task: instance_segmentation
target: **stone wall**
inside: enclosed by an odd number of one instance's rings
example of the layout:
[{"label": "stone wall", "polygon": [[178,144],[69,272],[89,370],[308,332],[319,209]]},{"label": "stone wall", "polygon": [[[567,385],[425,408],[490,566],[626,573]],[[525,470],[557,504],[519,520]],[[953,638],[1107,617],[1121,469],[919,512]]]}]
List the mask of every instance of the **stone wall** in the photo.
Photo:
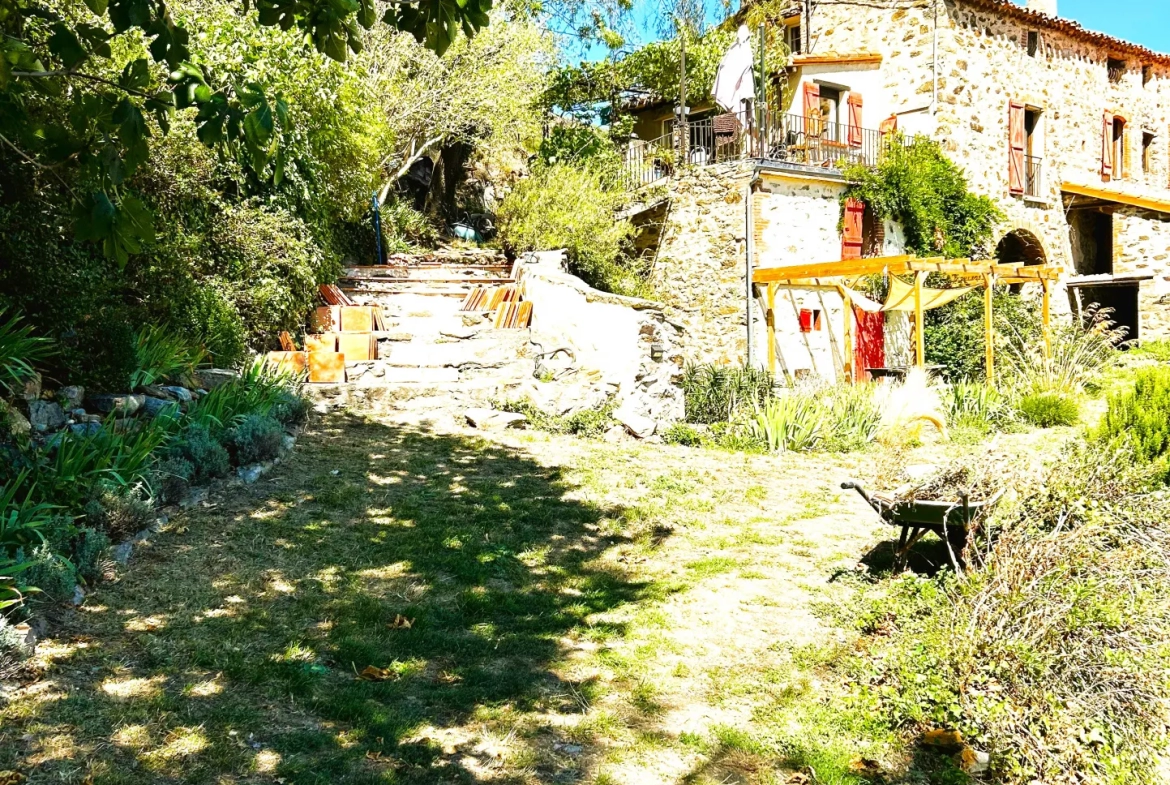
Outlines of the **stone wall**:
[{"label": "stone wall", "polygon": [[1118,209],[1114,216],[1114,275],[1154,275],[1153,280],[1141,284],[1139,299],[1142,317],[1141,326],[1141,338],[1170,338],[1170,215],[1133,208]]},{"label": "stone wall", "polygon": [[[653,282],[667,307],[669,316],[685,329],[684,355],[690,361],[738,364],[743,362],[746,351],[745,298],[745,192],[751,176],[751,165],[729,164],[682,169],[670,182],[670,204],[653,273]],[[756,309],[758,325],[762,326],[760,311]]]}]

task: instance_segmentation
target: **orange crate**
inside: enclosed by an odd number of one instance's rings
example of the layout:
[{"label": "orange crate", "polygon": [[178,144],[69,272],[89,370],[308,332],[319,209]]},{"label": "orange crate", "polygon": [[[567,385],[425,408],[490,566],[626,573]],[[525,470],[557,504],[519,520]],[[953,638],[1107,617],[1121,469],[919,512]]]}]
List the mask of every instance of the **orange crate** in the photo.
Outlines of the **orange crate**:
[{"label": "orange crate", "polygon": [[309,383],[344,383],[346,379],[345,370],[345,355],[339,352],[311,351],[308,355]]},{"label": "orange crate", "polygon": [[345,355],[349,362],[367,361],[377,359],[377,344],[371,333],[342,333],[338,335],[338,350]]},{"label": "orange crate", "polygon": [[317,307],[310,318],[310,331],[321,333],[340,330],[341,320],[341,308],[338,306]]},{"label": "orange crate", "polygon": [[307,370],[307,352],[295,351],[274,351],[266,353],[266,362],[280,372],[291,373],[302,377]]},{"label": "orange crate", "polygon": [[337,351],[337,344],[338,334],[329,332],[319,335],[305,335],[305,345],[306,351],[313,352],[317,351],[332,352]]},{"label": "orange crate", "polygon": [[362,333],[371,333],[374,328],[374,308],[370,306],[342,306],[340,310],[340,328],[341,332]]}]

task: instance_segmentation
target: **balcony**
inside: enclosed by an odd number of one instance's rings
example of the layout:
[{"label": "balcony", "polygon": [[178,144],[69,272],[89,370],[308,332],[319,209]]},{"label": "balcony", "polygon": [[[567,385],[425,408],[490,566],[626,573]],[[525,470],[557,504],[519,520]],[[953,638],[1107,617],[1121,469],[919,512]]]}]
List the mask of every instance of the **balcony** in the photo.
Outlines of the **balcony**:
[{"label": "balcony", "polygon": [[628,188],[635,189],[656,182],[670,175],[678,165],[703,166],[731,161],[751,160],[774,163],[812,172],[840,172],[846,165],[855,164],[874,167],[893,138],[878,131],[796,114],[787,114],[768,111],[758,117],[752,112],[723,115],[687,123],[685,135],[679,127],[671,134],[649,142],[634,141],[627,150],[623,178]]},{"label": "balcony", "polygon": [[1025,188],[1024,195],[1029,198],[1042,199],[1043,193],[1042,159],[1034,156],[1025,156]]}]

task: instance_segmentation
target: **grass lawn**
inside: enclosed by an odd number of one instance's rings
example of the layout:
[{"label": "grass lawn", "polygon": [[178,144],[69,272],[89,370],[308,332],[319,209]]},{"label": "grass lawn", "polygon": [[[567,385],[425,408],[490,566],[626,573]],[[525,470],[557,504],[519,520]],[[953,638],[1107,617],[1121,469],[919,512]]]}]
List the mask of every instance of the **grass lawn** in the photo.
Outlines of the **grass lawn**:
[{"label": "grass lawn", "polygon": [[[82,607],[55,618],[53,637],[39,646],[36,675],[0,698],[0,769],[18,769],[33,783],[465,783],[763,783],[792,781],[863,782],[871,765],[895,772],[907,766],[897,737],[877,720],[834,710],[834,688],[820,677],[823,663],[848,647],[855,633],[835,620],[861,584],[856,561],[893,536],[856,496],[837,490],[842,478],[873,472],[874,455],[776,457],[511,432],[486,439],[469,433],[435,433],[344,413],[314,421],[291,459],[254,486],[230,488],[197,510],[178,515],[142,548],[121,580],[99,586]],[[380,680],[358,678],[371,665]]]}]

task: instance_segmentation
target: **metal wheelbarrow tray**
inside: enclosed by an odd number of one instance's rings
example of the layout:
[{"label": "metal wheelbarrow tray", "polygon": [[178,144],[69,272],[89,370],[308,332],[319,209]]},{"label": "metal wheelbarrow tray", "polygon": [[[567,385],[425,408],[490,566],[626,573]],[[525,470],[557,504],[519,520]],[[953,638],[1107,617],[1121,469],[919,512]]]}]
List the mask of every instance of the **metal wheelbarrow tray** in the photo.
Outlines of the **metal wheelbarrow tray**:
[{"label": "metal wheelbarrow tray", "polygon": [[848,481],[841,484],[842,489],[855,490],[878,514],[889,525],[902,527],[895,553],[894,570],[899,571],[905,568],[908,555],[913,546],[928,532],[932,532],[947,542],[955,566],[960,569],[965,565],[964,554],[969,528],[999,500],[1002,492],[987,499],[971,501],[966,493],[961,493],[956,501],[899,499],[895,496],[867,492],[861,484],[855,481]]}]

